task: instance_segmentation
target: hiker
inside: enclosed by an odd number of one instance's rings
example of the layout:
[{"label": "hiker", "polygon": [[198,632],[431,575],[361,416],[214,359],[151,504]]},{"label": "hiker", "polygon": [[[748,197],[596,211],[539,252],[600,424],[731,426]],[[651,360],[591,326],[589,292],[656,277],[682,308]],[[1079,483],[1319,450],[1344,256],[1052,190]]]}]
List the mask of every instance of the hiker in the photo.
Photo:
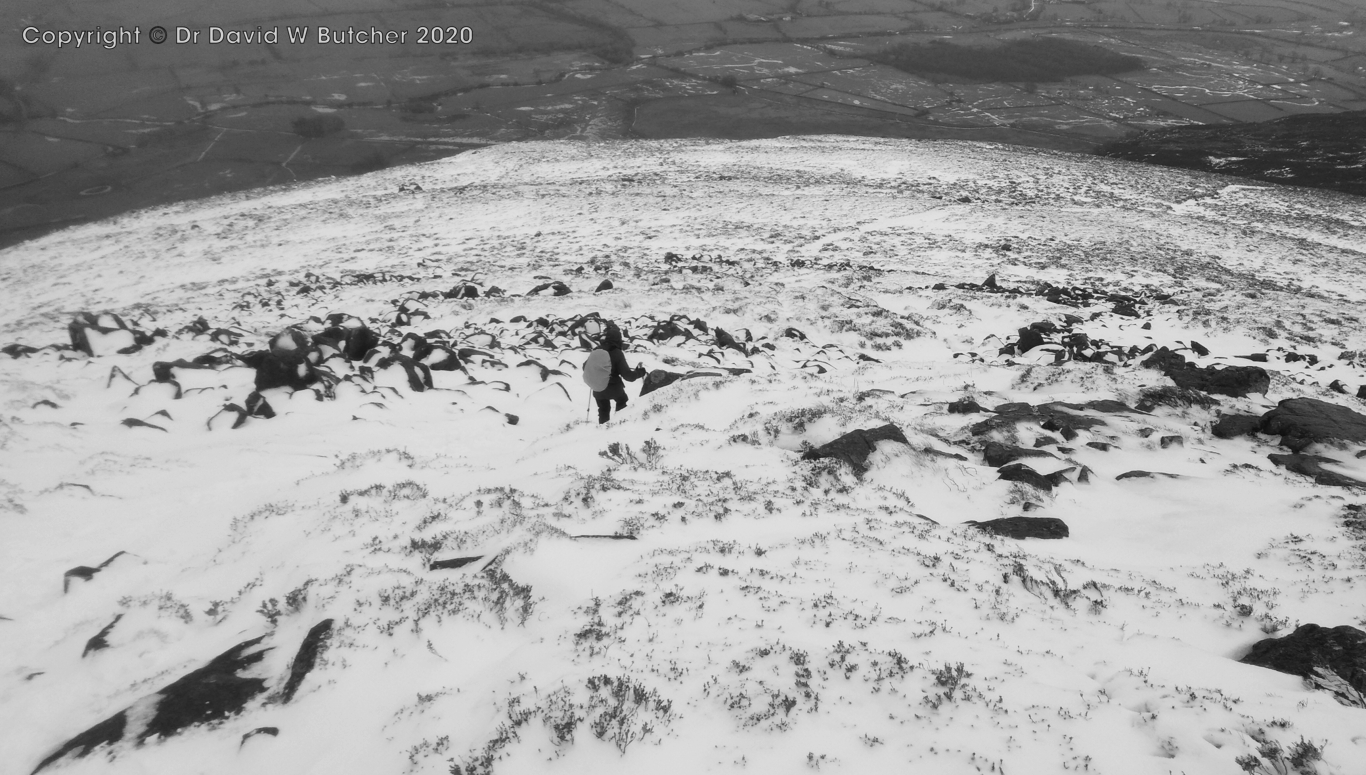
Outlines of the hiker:
[{"label": "hiker", "polygon": [[[585,366],[585,381],[593,390],[593,395],[598,407],[599,424],[606,423],[611,416],[611,401],[616,400],[616,410],[620,411],[626,407],[628,402],[623,380],[634,381],[641,379],[647,374],[642,364],[633,370],[629,369],[622,348],[623,341],[621,332],[615,323],[607,322],[598,348],[593,352]],[[600,356],[599,352],[604,353],[607,357]]]}]

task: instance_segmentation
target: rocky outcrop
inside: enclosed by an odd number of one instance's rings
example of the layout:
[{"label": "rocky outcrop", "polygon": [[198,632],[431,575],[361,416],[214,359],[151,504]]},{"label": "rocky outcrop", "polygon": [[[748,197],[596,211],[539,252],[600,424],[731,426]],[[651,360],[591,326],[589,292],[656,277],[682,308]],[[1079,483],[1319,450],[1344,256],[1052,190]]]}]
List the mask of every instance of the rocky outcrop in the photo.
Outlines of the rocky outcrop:
[{"label": "rocky outcrop", "polygon": [[1019,463],[1015,463],[998,468],[998,477],[1001,479],[1030,485],[1044,492],[1051,492],[1055,485],[1051,479],[1038,472],[1029,466]]},{"label": "rocky outcrop", "polygon": [[83,658],[94,652],[108,648],[107,638],[119,621],[123,618],[123,614],[117,614],[111,622],[101,629],[96,635],[89,639],[82,653]]},{"label": "rocky outcrop", "polygon": [[1251,366],[1200,367],[1186,361],[1185,357],[1162,346],[1141,364],[1145,367],[1157,369],[1173,381],[1178,387],[1207,393],[1243,397],[1254,393],[1265,394],[1270,387],[1270,376],[1263,368]]},{"label": "rocky outcrop", "polygon": [[1318,484],[1328,486],[1351,487],[1366,487],[1365,482],[1323,468],[1323,464],[1340,464],[1340,461],[1318,455],[1298,454],[1272,454],[1268,456],[1272,463],[1293,472],[1309,476]]},{"label": "rocky outcrop", "polygon": [[994,468],[998,468],[1021,458],[1030,457],[1054,458],[1053,454],[1040,449],[1031,449],[995,442],[989,442],[984,446],[983,453],[985,463]]},{"label": "rocky outcrop", "polygon": [[119,551],[97,566],[93,567],[87,566],[79,566],[69,569],[64,573],[63,586],[63,593],[69,591],[72,579],[78,579],[84,581],[90,581],[97,574],[110,565],[120,557],[126,555],[126,551]]},{"label": "rocky outcrop", "polygon": [[1366,443],[1366,416],[1340,405],[1312,398],[1294,398],[1281,401],[1276,408],[1262,416],[1260,429],[1264,434],[1281,436],[1281,444],[1297,452],[1314,443],[1336,441]]},{"label": "rocky outcrop", "polygon": [[103,744],[114,744],[129,738],[138,744],[155,737],[170,737],[188,727],[220,720],[240,712],[246,704],[265,690],[266,680],[240,675],[262,659],[268,649],[252,650],[261,643],[263,636],[240,643],[212,660],[207,665],[189,673],[138,704],[140,719],[146,713],[145,723],[130,726],[130,710],[122,711],[70,739],[42,761],[32,772],[36,773],[69,755],[81,757]]},{"label": "rocky outcrop", "polygon": [[1309,679],[1314,677],[1315,668],[1325,668],[1340,677],[1357,692],[1366,694],[1366,632],[1348,625],[1327,628],[1314,624],[1300,625],[1292,634],[1279,638],[1269,638],[1254,644],[1240,662],[1267,668]]},{"label": "rocky outcrop", "polygon": [[1059,539],[1068,537],[1071,533],[1068,527],[1061,519],[1045,517],[1010,517],[981,522],[971,521],[966,524],[999,536],[1015,539],[1037,538],[1044,539]]},{"label": "rocky outcrop", "polygon": [[724,377],[724,373],[705,371],[682,373],[661,370],[653,370],[648,373],[643,380],[640,395],[643,396],[679,381],[704,377]]}]

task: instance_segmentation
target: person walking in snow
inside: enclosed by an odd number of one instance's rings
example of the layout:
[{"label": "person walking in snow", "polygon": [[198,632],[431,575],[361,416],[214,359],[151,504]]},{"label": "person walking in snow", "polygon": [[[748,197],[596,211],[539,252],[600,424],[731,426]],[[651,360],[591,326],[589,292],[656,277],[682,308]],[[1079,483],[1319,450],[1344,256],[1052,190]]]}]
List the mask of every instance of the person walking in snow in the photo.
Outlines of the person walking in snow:
[{"label": "person walking in snow", "polygon": [[[636,381],[647,375],[643,365],[638,365],[634,370],[630,369],[622,350],[623,338],[620,329],[612,322],[607,322],[599,346],[590,357],[590,364],[600,363],[603,358],[597,352],[604,352],[610,363],[610,370],[605,387],[593,390],[593,397],[597,404],[599,424],[605,423],[610,419],[612,402],[616,401],[616,410],[619,412],[627,406],[628,400],[623,381]],[[590,377],[589,373],[590,365],[585,365],[585,378],[592,387],[596,387]]]}]

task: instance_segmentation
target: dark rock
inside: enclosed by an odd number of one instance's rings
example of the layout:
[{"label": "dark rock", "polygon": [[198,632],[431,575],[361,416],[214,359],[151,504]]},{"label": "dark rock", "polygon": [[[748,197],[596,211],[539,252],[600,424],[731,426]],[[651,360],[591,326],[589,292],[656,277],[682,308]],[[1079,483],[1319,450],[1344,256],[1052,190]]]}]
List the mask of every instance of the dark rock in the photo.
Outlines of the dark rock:
[{"label": "dark rock", "polygon": [[381,370],[397,365],[403,369],[407,377],[409,388],[415,392],[422,392],[433,387],[430,367],[405,355],[393,355],[381,359],[377,361],[374,368]]},{"label": "dark rock", "polygon": [[815,460],[825,458],[833,458],[846,462],[859,474],[866,472],[866,459],[875,449],[877,441],[894,441],[909,446],[909,442],[902,431],[892,423],[875,428],[854,430],[828,443],[807,451],[802,456],[802,460]]},{"label": "dark rock", "polygon": [[[209,664],[191,672],[157,692],[143,712],[150,712],[150,716],[137,734],[135,742],[142,743],[153,737],[167,738],[188,727],[220,720],[240,712],[247,703],[265,690],[265,679],[245,677],[239,674],[261,660],[268,649],[248,652],[262,641],[263,636],[240,643],[212,660]],[[127,709],[75,736],[42,761],[32,772],[36,773],[70,754],[81,757],[102,744],[112,745],[123,740],[127,727]]]},{"label": "dark rock", "polygon": [[1263,363],[1268,362],[1268,355],[1265,353],[1254,353],[1256,354],[1240,355],[1233,356],[1237,358],[1249,360],[1256,362]]},{"label": "dark rock", "polygon": [[595,293],[613,289],[614,285],[610,279],[604,279],[595,289]]},{"label": "dark rock", "polygon": [[1198,356],[1203,357],[1210,355],[1210,350],[1197,341],[1192,340],[1190,343],[1190,349],[1198,355]]},{"label": "dark rock", "polygon": [[123,426],[131,428],[144,427],[159,430],[164,432],[168,432],[166,428],[135,418],[126,418],[120,422]]},{"label": "dark rock", "polygon": [[1300,625],[1292,634],[1279,638],[1267,638],[1255,644],[1239,662],[1263,667],[1307,678],[1313,677],[1315,668],[1326,668],[1339,676],[1358,692],[1366,693],[1366,632],[1351,626],[1343,625],[1329,629],[1315,624]]},{"label": "dark rock", "polygon": [[691,372],[683,374],[661,370],[653,370],[647,374],[643,381],[643,385],[640,394],[642,396],[679,381],[703,377],[720,377],[725,375],[713,371]]},{"label": "dark rock", "polygon": [[429,570],[456,569],[480,560],[484,556],[474,556],[464,557],[435,561],[429,565]]},{"label": "dark rock", "polygon": [[1302,454],[1270,454],[1269,458],[1273,464],[1310,477],[1318,484],[1326,486],[1355,487],[1366,487],[1365,482],[1322,468],[1322,463],[1337,463],[1340,462],[1326,457]]},{"label": "dark rock", "polygon": [[1359,386],[1356,396],[1359,400],[1360,399],[1366,400],[1366,385]]},{"label": "dark rock", "polygon": [[799,330],[788,326],[783,332],[784,337],[797,339],[803,341],[807,341],[807,336]]},{"label": "dark rock", "polygon": [[1282,437],[1281,444],[1298,452],[1312,443],[1329,441],[1366,442],[1366,416],[1342,406],[1312,398],[1295,398],[1281,401],[1276,408],[1261,417],[1261,432]]},{"label": "dark rock", "polygon": [[1176,435],[1166,435],[1159,438],[1160,447],[1166,449],[1173,446],[1182,447],[1184,446],[1184,440],[1182,436]]},{"label": "dark rock", "polygon": [[83,658],[93,652],[108,648],[107,636],[111,633],[116,624],[123,618],[123,614],[117,614],[110,623],[103,628],[93,637],[88,640],[81,657]]},{"label": "dark rock", "polygon": [[116,351],[122,354],[134,352],[154,341],[154,336],[132,328],[117,314],[109,313],[98,315],[88,312],[81,312],[76,315],[68,326],[68,332],[72,349],[79,351],[91,356],[95,355],[95,349],[106,351],[107,347],[96,347],[95,343],[107,336],[119,334],[120,340],[130,342]]},{"label": "dark rock", "polygon": [[51,400],[44,399],[36,402],[30,408],[47,407],[55,409],[60,408],[60,406]]},{"label": "dark rock", "polygon": [[1259,430],[1262,422],[1262,418],[1254,415],[1235,415],[1223,415],[1218,421],[1211,426],[1211,431],[1216,438],[1229,439],[1251,435]]},{"label": "dark rock", "polygon": [[1176,479],[1183,478],[1179,475],[1159,472],[1152,472],[1141,470],[1133,470],[1116,476],[1116,480],[1121,480],[1139,478],[1155,478],[1160,477]]},{"label": "dark rock", "polygon": [[999,468],[1021,458],[1034,457],[1054,458],[1051,453],[1037,449],[1028,449],[996,442],[988,442],[983,449],[984,460],[986,464],[994,468]]},{"label": "dark rock", "polygon": [[1021,328],[1019,331],[1019,337],[1016,344],[1019,353],[1024,353],[1047,342],[1042,333],[1031,328]]},{"label": "dark rock", "polygon": [[981,522],[971,521],[966,523],[987,532],[1004,537],[1015,539],[1037,538],[1044,539],[1059,539],[1068,537],[1070,533],[1068,526],[1060,519],[1048,517],[1010,517]]},{"label": "dark rock", "polygon": [[264,734],[273,737],[277,737],[279,733],[278,727],[269,726],[271,727],[260,727],[245,733],[242,737],[239,747],[249,739],[260,734]]},{"label": "dark rock", "polygon": [[998,468],[998,478],[1005,480],[1018,482],[1030,485],[1045,492],[1051,492],[1054,485],[1051,480],[1028,466],[1020,463],[1015,463]]},{"label": "dark rock", "polygon": [[1114,445],[1106,442],[1094,441],[1089,441],[1085,446],[1099,451],[1106,452],[1113,448]]},{"label": "dark rock", "polygon": [[921,448],[919,451],[927,455],[955,460],[965,462],[969,459],[965,456],[960,454],[937,450],[929,446]]},{"label": "dark rock", "polygon": [[84,757],[92,750],[102,745],[112,745],[122,740],[127,724],[127,711],[122,711],[95,725],[69,740],[55,752],[46,758],[30,774],[34,775],[70,753],[78,757]]},{"label": "dark rock", "polygon": [[257,392],[278,387],[285,387],[295,390],[305,389],[320,379],[314,364],[321,359],[321,355],[310,338],[295,330],[287,330],[274,339],[270,350],[251,352],[242,356],[242,362],[256,370],[254,386]]},{"label": "dark rock", "polygon": [[301,644],[291,665],[289,676],[281,692],[280,698],[283,704],[291,701],[306,675],[314,669],[318,657],[330,636],[334,619],[329,618],[320,622],[310,629]]},{"label": "dark rock", "polygon": [[636,535],[622,534],[585,534],[569,536],[574,539],[597,539],[620,540],[638,540]]},{"label": "dark rock", "polygon": [[1339,380],[1335,380],[1327,387],[1334,392],[1341,394],[1347,394],[1348,392],[1346,385]]},{"label": "dark rock", "polygon": [[16,343],[4,346],[0,351],[14,359],[21,357],[30,355],[39,351],[38,348]]},{"label": "dark rock", "polygon": [[97,567],[83,566],[78,566],[68,570],[64,573],[63,588],[64,594],[69,590],[71,579],[76,578],[85,581],[91,581],[95,575],[107,567],[120,557],[128,553],[124,551],[119,551],[106,560]]},{"label": "dark rock", "polygon": [[529,291],[527,295],[533,295],[548,289],[553,291],[554,296],[560,296],[567,295],[572,291],[561,281],[553,281],[540,284]]},{"label": "dark rock", "polygon": [[960,414],[967,414],[984,412],[987,411],[974,400],[970,398],[964,397],[948,404],[947,409],[949,413]]},{"label": "dark rock", "polygon": [[660,342],[676,336],[680,336],[686,339],[694,339],[695,337],[690,331],[680,326],[675,322],[671,320],[657,322],[646,337],[647,340],[653,342]]},{"label": "dark rock", "polygon": [[713,327],[712,331],[714,334],[716,343],[718,347],[733,349],[745,355],[749,355],[744,346],[737,341],[733,336],[724,330],[718,327]]}]

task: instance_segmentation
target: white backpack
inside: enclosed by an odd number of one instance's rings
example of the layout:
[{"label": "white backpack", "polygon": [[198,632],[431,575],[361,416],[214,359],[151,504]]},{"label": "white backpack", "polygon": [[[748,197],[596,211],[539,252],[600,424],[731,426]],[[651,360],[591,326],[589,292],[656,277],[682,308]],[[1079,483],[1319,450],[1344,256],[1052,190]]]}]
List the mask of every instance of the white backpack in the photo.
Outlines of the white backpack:
[{"label": "white backpack", "polygon": [[589,355],[583,366],[583,381],[595,392],[600,392],[606,389],[610,380],[612,370],[611,355],[604,349],[595,349]]}]

